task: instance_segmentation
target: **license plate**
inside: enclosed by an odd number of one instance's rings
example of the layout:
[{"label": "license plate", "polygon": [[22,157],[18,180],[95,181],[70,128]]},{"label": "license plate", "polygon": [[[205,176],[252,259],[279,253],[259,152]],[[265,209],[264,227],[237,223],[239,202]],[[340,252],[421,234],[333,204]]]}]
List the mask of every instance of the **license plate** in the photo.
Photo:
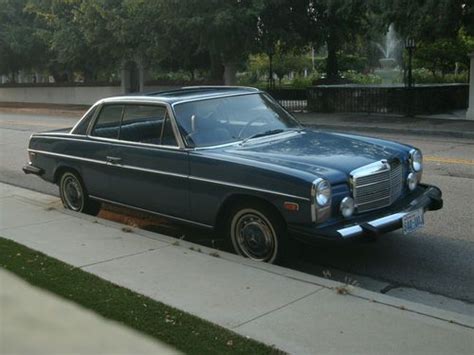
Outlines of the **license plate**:
[{"label": "license plate", "polygon": [[423,227],[424,225],[424,213],[423,209],[418,209],[418,210],[411,212],[403,217],[402,221],[403,225],[403,234],[408,234],[413,232]]}]

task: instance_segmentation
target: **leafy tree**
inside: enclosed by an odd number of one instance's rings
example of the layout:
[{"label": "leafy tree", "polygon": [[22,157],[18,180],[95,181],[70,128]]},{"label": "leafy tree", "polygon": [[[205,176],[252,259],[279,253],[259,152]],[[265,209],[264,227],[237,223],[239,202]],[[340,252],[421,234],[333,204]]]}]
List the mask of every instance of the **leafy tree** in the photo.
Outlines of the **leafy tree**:
[{"label": "leafy tree", "polygon": [[[291,72],[301,73],[306,68],[311,68],[311,59],[306,55],[301,55],[293,53],[288,53],[280,51],[278,47],[273,57],[272,70],[278,79],[280,87],[281,85],[282,79]],[[270,66],[269,57],[261,54],[259,55],[252,55],[249,59],[249,70],[255,73],[260,72],[268,72]]]},{"label": "leafy tree", "polygon": [[366,33],[370,27],[369,18],[369,7],[367,1],[359,0],[322,0],[309,3],[308,12],[308,20],[306,23],[307,28],[305,32],[307,40],[311,42],[316,48],[326,44],[327,50],[327,66],[326,64],[327,78],[331,81],[337,81],[339,77],[338,53],[344,46],[357,38],[357,35]]},{"label": "leafy tree", "polygon": [[444,75],[455,68],[455,63],[464,63],[466,66],[468,61],[467,54],[474,49],[470,44],[474,34],[474,2],[466,0],[396,0],[383,2],[384,6],[379,12],[386,23],[394,23],[398,32],[405,38],[409,37],[415,39],[417,47],[415,51],[415,65],[427,68],[436,76],[438,72]]},{"label": "leafy tree", "polygon": [[195,34],[188,33],[193,26],[185,16],[178,16],[175,12],[179,4],[169,1],[164,1],[158,4],[159,8],[159,13],[158,17],[161,24],[160,30],[155,40],[155,46],[153,46],[154,55],[159,63],[161,67],[176,71],[180,69],[189,72],[191,79],[194,80],[196,70],[208,70],[211,65],[211,61],[209,51],[206,46],[201,43],[200,38]]},{"label": "leafy tree", "polygon": [[[217,79],[225,75],[226,83],[231,84],[235,82],[235,73],[239,64],[245,60],[253,47],[257,30],[256,26],[258,11],[251,0],[235,0],[231,1],[209,0],[205,1],[195,0],[162,0],[161,17],[169,34],[167,38],[169,42],[173,40],[172,33],[179,33],[176,39],[179,43],[171,44],[170,48],[174,49],[185,44],[194,56],[202,56],[204,52],[208,52],[212,76]],[[182,54],[177,52],[177,56]]]},{"label": "leafy tree", "polygon": [[461,28],[465,29],[467,34],[474,35],[474,3],[470,0],[387,0],[379,3],[378,10],[386,23],[395,23],[397,31],[401,33],[404,37],[412,37],[419,40],[433,40],[439,38],[456,38]]},{"label": "leafy tree", "polygon": [[42,54],[45,50],[43,43],[35,34],[34,29],[34,17],[23,10],[26,4],[26,0],[0,0],[0,73],[10,75],[10,80],[15,82],[17,72],[22,69],[30,69],[40,66],[41,62]]},{"label": "leafy tree", "polygon": [[[84,7],[93,1],[79,0],[30,0],[26,9],[28,13],[36,16],[36,35],[41,38],[48,47],[48,60],[45,64],[57,81],[73,80],[75,71],[82,73],[85,81],[97,80],[99,71],[115,65],[109,51],[103,50],[105,45],[112,47],[109,43],[103,42],[99,44],[92,41],[89,35],[90,23],[84,20],[92,20],[84,11]],[[93,29],[101,28],[104,23],[101,19],[96,17]]]},{"label": "leafy tree", "polygon": [[[307,18],[308,2],[304,0],[264,0],[255,2],[255,9],[258,13],[257,25],[258,31],[257,42],[259,51],[265,53],[268,57],[268,87],[274,87],[273,74],[277,68],[275,64],[280,68],[278,77],[281,78],[282,63],[285,53],[289,52],[293,52],[298,49],[304,50],[306,44],[304,36],[301,35],[306,29],[304,25]],[[274,56],[279,56],[278,61],[281,64],[274,63]]]},{"label": "leafy tree", "polygon": [[467,53],[474,50],[474,46],[469,42],[468,37],[460,35],[456,39],[450,39],[443,38],[433,41],[420,42],[416,50],[415,66],[425,68],[431,71],[435,77],[440,72],[442,76],[454,70],[456,63],[463,63],[467,68],[468,64],[468,58]]}]

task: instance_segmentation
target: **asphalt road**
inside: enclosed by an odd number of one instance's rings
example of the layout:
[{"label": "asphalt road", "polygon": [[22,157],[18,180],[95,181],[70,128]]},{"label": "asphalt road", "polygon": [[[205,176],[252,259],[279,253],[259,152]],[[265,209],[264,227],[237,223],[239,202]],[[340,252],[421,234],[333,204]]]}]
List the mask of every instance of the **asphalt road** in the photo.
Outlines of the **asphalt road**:
[{"label": "asphalt road", "polygon": [[[474,141],[436,137],[421,137],[387,134],[368,134],[412,144],[423,150],[425,158],[424,182],[440,186],[444,195],[445,207],[440,211],[429,213],[425,216],[425,228],[406,237],[399,231],[382,236],[376,243],[321,244],[315,247],[305,247],[300,257],[290,262],[289,266],[302,271],[349,281],[356,280],[363,286],[385,292],[395,288],[408,287],[468,302],[474,304]],[[22,174],[21,168],[27,160],[26,146],[30,133],[72,126],[78,119],[43,115],[4,113],[0,113],[0,181],[46,193],[57,195],[57,187],[49,184],[34,176]],[[208,242],[202,232],[168,224],[161,232],[177,235],[186,234],[189,240]]]}]

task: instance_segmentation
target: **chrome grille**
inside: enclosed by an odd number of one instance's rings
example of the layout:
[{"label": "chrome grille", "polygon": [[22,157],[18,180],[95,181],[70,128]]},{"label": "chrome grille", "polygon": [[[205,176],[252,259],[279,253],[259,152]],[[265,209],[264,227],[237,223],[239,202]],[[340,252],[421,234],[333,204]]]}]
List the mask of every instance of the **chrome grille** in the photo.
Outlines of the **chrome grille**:
[{"label": "chrome grille", "polygon": [[403,179],[403,167],[399,160],[393,160],[392,162],[380,161],[355,170],[351,173],[353,194],[357,211],[360,213],[388,206],[398,199],[402,193]]}]

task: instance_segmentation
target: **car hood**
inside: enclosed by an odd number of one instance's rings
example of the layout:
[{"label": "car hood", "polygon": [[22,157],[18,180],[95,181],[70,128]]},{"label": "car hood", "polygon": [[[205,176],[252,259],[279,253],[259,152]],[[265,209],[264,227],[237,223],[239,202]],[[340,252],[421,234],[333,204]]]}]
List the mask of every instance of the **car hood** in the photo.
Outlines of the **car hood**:
[{"label": "car hood", "polygon": [[265,138],[252,140],[240,145],[234,145],[222,149],[221,153],[235,157],[244,158],[259,163],[269,163],[276,166],[293,169],[327,178],[334,183],[346,181],[349,173],[356,168],[384,159],[389,160],[395,158],[403,159],[411,147],[390,141],[355,135],[308,130],[303,130],[298,132],[291,132]]}]

